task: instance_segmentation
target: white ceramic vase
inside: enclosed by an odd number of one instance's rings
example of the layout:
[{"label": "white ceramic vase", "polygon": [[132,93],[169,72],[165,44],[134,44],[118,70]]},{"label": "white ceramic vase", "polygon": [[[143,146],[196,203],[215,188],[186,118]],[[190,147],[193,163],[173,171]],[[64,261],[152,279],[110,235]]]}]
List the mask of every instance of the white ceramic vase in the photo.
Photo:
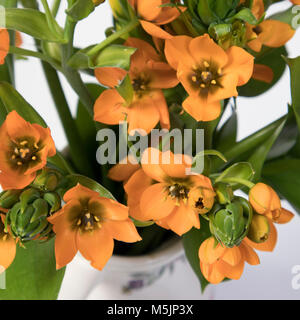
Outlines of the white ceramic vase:
[{"label": "white ceramic vase", "polygon": [[79,299],[98,300],[102,300],[161,299],[171,300],[174,299],[194,299],[205,300],[213,298],[212,291],[212,287],[210,287],[201,295],[199,284],[187,262],[185,256],[181,241],[177,237],[167,242],[151,254],[136,257],[114,256],[110,259],[103,271],[99,272],[91,267],[88,262],[78,255],[68,267],[66,273],[58,299],[75,300]]}]

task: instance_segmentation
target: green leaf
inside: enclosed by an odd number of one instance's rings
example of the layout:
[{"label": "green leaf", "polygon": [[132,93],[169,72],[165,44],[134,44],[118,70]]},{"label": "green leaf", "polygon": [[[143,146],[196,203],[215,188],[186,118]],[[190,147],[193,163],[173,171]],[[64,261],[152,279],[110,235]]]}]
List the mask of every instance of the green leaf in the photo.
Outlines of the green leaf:
[{"label": "green leaf", "polygon": [[29,122],[38,124],[44,127],[48,127],[42,118],[28,102],[8,83],[4,82],[0,82],[0,97],[7,112],[8,113],[14,110],[22,117]]},{"label": "green leaf", "polygon": [[89,16],[95,9],[95,5],[92,0],[78,0],[74,2],[74,3],[70,8],[66,10],[67,15],[68,15],[75,21],[79,21]]},{"label": "green leaf", "polygon": [[201,217],[201,226],[200,230],[194,228],[187,233],[183,235],[183,244],[186,256],[193,270],[199,279],[202,291],[203,292],[209,283],[204,277],[201,271],[200,266],[200,262],[198,253],[201,245],[205,240],[211,236],[209,228],[209,222]]},{"label": "green leaf", "polygon": [[300,213],[300,199],[299,195],[300,185],[300,159],[291,158],[287,158],[278,160],[268,163],[263,167],[262,176],[264,180],[268,183],[283,197]]},{"label": "green leaf", "polygon": [[16,257],[13,263],[5,272],[6,280],[6,290],[0,290],[0,300],[56,300],[58,295],[65,271],[65,268],[56,271],[56,265],[54,253],[54,239],[49,241],[44,243],[40,243],[36,241],[32,241],[26,245],[26,249],[18,247]]},{"label": "green leaf", "polygon": [[[216,182],[221,182],[231,178],[246,180],[250,181],[253,177],[255,173],[255,172],[251,164],[247,162],[239,162],[241,163],[236,163],[234,164],[230,167],[225,170],[216,180]],[[236,183],[230,183],[233,188],[238,189],[242,187],[240,184]]]},{"label": "green leaf", "polygon": [[216,149],[222,152],[226,151],[230,148],[236,143],[237,139],[237,126],[238,124],[237,119],[237,115],[236,111],[232,107],[232,114],[230,117],[224,124],[216,133],[214,139],[214,144]]},{"label": "green leaf", "polygon": [[87,177],[80,175],[74,174],[66,177],[66,178],[68,182],[68,189],[76,186],[78,183],[86,187],[99,193],[101,195],[100,196],[108,198],[115,200],[114,196],[105,188],[101,185],[95,181]]},{"label": "green leaf", "polygon": [[48,25],[47,20],[45,14],[36,10],[28,9],[9,8],[5,10],[6,14],[6,28],[23,32],[35,38],[52,42],[59,42],[64,43],[66,42],[63,37],[63,32],[64,31],[60,30],[60,34],[52,32]]},{"label": "green leaf", "polygon": [[299,75],[300,71],[300,57],[293,59],[286,58],[286,61],[290,69],[291,75],[291,87],[292,103],[292,107],[294,111],[297,121],[299,129],[300,131],[300,92],[299,87],[300,89],[300,79]]},{"label": "green leaf", "polygon": [[215,14],[213,10],[213,5],[214,0],[201,0],[203,1],[198,1],[197,11],[202,21],[207,25],[211,24],[213,22],[218,18]]},{"label": "green leaf", "polygon": [[129,71],[130,64],[130,60],[131,56],[136,50],[136,48],[128,47],[126,46],[113,44],[105,48],[93,57],[88,57],[87,52],[92,48],[90,47],[81,50],[77,52],[72,56],[68,62],[69,66],[76,69],[84,69],[89,68],[94,69],[100,67],[116,67],[124,69]]},{"label": "green leaf", "polygon": [[[225,151],[224,150],[224,155],[230,164],[234,161],[247,161],[249,157],[249,154],[251,154],[262,144],[272,136],[274,132],[278,127],[283,124],[281,123],[286,120],[286,115],[258,131],[239,142],[235,143],[232,147]],[[211,172],[217,172],[224,166],[223,162],[218,159],[212,159],[212,168]]]},{"label": "green leaf", "polygon": [[[88,158],[93,160],[96,167],[97,165],[96,158],[95,156],[98,145],[96,138],[97,132],[95,123],[83,104],[79,101],[77,107],[77,112],[75,121],[80,135],[81,136],[81,140],[84,144],[86,148],[86,152],[88,153]],[[95,101],[99,96],[105,89],[99,85],[95,84],[86,84],[89,92]]]},{"label": "green leaf", "polygon": [[252,155],[248,160],[252,165],[253,168],[255,172],[254,179],[254,181],[258,181],[260,179],[263,166],[265,161],[266,161],[268,153],[269,153],[273,145],[279,136],[286,122],[287,117],[284,117],[281,122],[268,139],[257,148],[255,150]]},{"label": "green leaf", "polygon": [[268,154],[267,158],[268,162],[269,160],[281,157],[285,155],[293,149],[297,142],[297,139],[299,139],[299,133],[297,123],[292,108],[289,108],[289,111],[287,120],[280,134],[273,145],[269,153]]},{"label": "green leaf", "polygon": [[264,65],[269,67],[273,70],[274,76],[272,83],[268,83],[252,79],[245,85],[238,89],[240,96],[252,97],[257,96],[267,91],[275,85],[279,80],[283,74],[285,70],[286,66],[283,59],[281,59],[281,55],[286,56],[287,54],[285,47],[283,47],[272,49],[265,47],[261,53],[255,59],[255,63]]}]

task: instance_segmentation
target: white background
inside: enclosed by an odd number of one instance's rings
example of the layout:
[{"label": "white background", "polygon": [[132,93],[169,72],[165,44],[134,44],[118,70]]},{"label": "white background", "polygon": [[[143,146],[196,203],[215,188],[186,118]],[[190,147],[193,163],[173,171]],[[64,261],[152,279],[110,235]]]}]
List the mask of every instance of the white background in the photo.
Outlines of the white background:
[{"label": "white background", "polygon": [[[254,267],[247,266],[242,279],[238,281],[233,281],[219,285],[215,291],[215,298],[220,299],[300,299],[300,290],[292,290],[292,267],[300,264],[300,220],[298,215],[290,224],[278,227],[279,233],[279,241],[276,249],[272,254],[268,253],[260,254],[262,265]],[[238,134],[240,139],[261,128],[286,113],[287,105],[290,101],[289,80],[289,74],[287,70],[279,83],[271,90],[265,94],[256,98],[238,98],[239,129]],[[16,67],[17,88],[20,92],[38,111],[47,121],[58,148],[63,148],[67,142],[47,87],[45,79],[38,61],[32,58],[27,61],[18,61]],[[174,274],[165,276],[160,284],[169,290],[169,294],[161,298],[180,299],[197,299],[201,297],[197,280],[187,264],[180,264]],[[104,30],[111,25],[111,14],[108,2],[97,8],[95,12],[87,19],[80,23],[76,33],[75,44],[82,47],[99,42],[104,39]],[[288,43],[289,57],[295,57],[300,55],[300,32]],[[72,112],[75,112],[76,96],[67,83],[62,79],[66,94],[72,108]],[[158,298],[161,287],[154,286],[152,291],[146,293],[144,298]],[[33,49],[32,40],[28,37],[24,37],[23,47]],[[275,11],[288,6],[288,0],[273,7]],[[96,81],[91,77],[85,76],[86,81]],[[63,18],[63,9],[59,14],[59,19]],[[66,293],[63,298],[68,298]]]}]

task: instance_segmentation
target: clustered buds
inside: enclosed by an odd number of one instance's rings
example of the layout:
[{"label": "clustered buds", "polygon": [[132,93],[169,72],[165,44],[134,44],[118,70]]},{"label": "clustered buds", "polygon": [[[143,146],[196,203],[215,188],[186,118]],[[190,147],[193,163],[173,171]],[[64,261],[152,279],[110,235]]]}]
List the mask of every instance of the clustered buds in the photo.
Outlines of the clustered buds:
[{"label": "clustered buds", "polygon": [[13,237],[21,243],[24,243],[31,240],[46,240],[53,236],[52,226],[46,219],[60,209],[62,200],[58,189],[61,179],[61,175],[58,171],[47,168],[43,168],[31,185],[21,190],[9,190],[3,191],[0,195],[0,207],[1,207],[7,210],[5,221],[5,225],[9,228]]}]

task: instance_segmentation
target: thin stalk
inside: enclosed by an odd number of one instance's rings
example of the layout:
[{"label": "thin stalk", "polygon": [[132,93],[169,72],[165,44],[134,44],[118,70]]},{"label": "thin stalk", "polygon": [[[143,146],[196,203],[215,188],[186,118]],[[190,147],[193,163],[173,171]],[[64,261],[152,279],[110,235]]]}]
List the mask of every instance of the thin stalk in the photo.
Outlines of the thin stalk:
[{"label": "thin stalk", "polygon": [[57,70],[62,71],[62,68],[55,62],[50,58],[44,55],[43,53],[35,51],[25,49],[21,48],[13,47],[15,46],[10,46],[9,53],[15,54],[28,57],[34,57],[53,65]]},{"label": "thin stalk", "polygon": [[71,20],[67,17],[65,28],[65,37],[69,40],[67,44],[62,45],[62,66],[63,70],[62,71],[69,83],[73,89],[77,94],[79,98],[91,116],[93,118],[93,112],[94,100],[91,96],[89,92],[81,78],[80,74],[75,70],[69,67],[67,63],[70,57],[73,53],[73,40],[76,24],[77,23]]},{"label": "thin stalk", "polygon": [[101,50],[103,49],[111,43],[118,39],[125,34],[128,33],[134,29],[139,25],[139,21],[135,19],[135,20],[132,21],[123,28],[120,30],[114,33],[99,44],[95,46],[90,50],[87,53],[88,56],[92,56],[96,54]]},{"label": "thin stalk", "polygon": [[54,2],[52,6],[51,10],[53,17],[56,17],[59,9],[60,8],[61,0],[54,0]]},{"label": "thin stalk", "polygon": [[81,173],[89,176],[93,178],[93,171],[89,161],[86,155],[83,151],[83,147],[79,133],[75,122],[70,111],[64,92],[62,88],[61,83],[56,70],[51,67],[48,63],[42,62],[43,69],[47,80],[52,97],[54,101],[61,121],[69,143],[71,156],[73,161],[75,165]]}]

